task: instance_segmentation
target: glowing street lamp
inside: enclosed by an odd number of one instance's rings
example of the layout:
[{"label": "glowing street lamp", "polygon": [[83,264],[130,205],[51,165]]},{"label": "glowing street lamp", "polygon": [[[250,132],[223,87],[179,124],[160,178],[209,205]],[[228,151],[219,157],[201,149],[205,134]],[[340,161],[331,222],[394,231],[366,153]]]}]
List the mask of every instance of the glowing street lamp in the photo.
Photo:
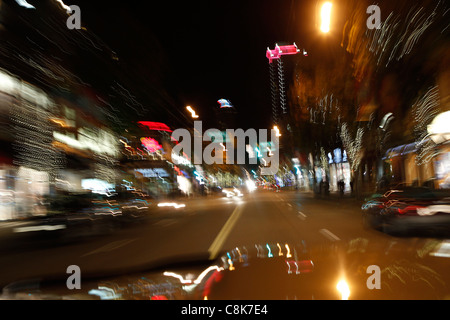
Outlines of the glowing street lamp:
[{"label": "glowing street lamp", "polygon": [[327,33],[330,31],[331,11],[332,3],[330,2],[326,2],[322,5],[320,14],[321,18],[321,22],[320,29],[323,33]]},{"label": "glowing street lamp", "polygon": [[275,125],[273,128],[276,132],[276,136],[279,137],[281,136],[279,128]]},{"label": "glowing street lamp", "polygon": [[430,125],[427,126],[428,135],[436,144],[447,143],[450,139],[450,130],[449,126],[450,118],[450,110],[445,112],[441,113],[434,118]]},{"label": "glowing street lamp", "polygon": [[192,109],[191,106],[187,106],[186,109],[191,113],[191,117],[193,118],[197,118],[200,117],[196,114],[195,110]]}]

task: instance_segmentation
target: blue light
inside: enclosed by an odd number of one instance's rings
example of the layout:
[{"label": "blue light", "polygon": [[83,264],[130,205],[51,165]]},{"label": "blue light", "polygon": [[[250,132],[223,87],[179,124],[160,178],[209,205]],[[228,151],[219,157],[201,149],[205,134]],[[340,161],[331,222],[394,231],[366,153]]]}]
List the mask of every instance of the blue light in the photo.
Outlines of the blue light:
[{"label": "blue light", "polygon": [[255,147],[255,149],[257,153],[258,158],[261,158],[262,156],[258,147]]},{"label": "blue light", "polygon": [[268,249],[268,256],[269,258],[273,257],[273,255],[270,248],[269,244],[266,244],[266,248]]}]

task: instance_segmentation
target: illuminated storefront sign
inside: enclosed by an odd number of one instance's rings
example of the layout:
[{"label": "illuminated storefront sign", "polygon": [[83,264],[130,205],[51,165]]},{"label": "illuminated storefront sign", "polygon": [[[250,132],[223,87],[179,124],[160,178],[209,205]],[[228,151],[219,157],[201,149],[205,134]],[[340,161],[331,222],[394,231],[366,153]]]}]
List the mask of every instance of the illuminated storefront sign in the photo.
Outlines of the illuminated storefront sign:
[{"label": "illuminated storefront sign", "polygon": [[140,174],[144,177],[146,178],[150,178],[155,177],[155,178],[160,177],[169,177],[169,175],[165,169],[161,168],[152,168],[154,169],[148,168],[142,168],[140,169],[134,169],[134,171]]},{"label": "illuminated storefront sign", "polygon": [[93,193],[106,194],[110,192],[114,192],[115,188],[114,184],[112,184],[100,179],[82,179],[81,182],[82,188],[86,190],[91,190]]},{"label": "illuminated storefront sign", "polygon": [[220,105],[220,108],[231,108],[233,107],[230,101],[226,99],[220,99],[217,101]]},{"label": "illuminated storefront sign", "polygon": [[337,163],[341,163],[342,159],[341,149],[337,148],[335,149],[334,150],[334,162]]},{"label": "illuminated storefront sign", "polygon": [[144,121],[139,121],[138,124],[139,124],[146,127],[150,130],[163,131],[172,132],[172,131],[166,124],[158,122]]},{"label": "illuminated storefront sign", "polygon": [[334,156],[333,158],[330,152],[328,155],[330,165],[332,163],[346,163],[347,161],[347,157],[345,149],[342,153],[342,150],[339,148],[337,148],[333,150],[333,154]]},{"label": "illuminated storefront sign", "polygon": [[142,144],[149,152],[153,153],[162,148],[162,147],[158,142],[158,141],[152,138],[148,137],[143,137],[140,139]]},{"label": "illuminated storefront sign", "polygon": [[101,129],[95,129],[87,128],[83,127],[78,129],[78,137],[75,137],[75,134],[71,133],[67,133],[53,132],[54,139],[76,149],[85,150],[89,150],[95,153],[100,154],[107,154],[113,156],[118,156],[118,148],[117,141],[113,134]]}]

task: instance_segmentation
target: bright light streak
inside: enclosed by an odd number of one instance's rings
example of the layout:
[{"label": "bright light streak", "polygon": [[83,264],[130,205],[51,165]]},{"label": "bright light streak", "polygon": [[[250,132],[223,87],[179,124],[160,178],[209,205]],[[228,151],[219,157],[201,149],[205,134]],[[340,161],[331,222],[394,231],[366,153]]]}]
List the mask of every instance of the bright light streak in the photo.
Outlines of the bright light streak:
[{"label": "bright light streak", "polygon": [[235,270],[234,266],[233,265],[233,261],[230,259],[226,260],[228,261],[229,267],[229,271],[231,271]]},{"label": "bright light streak", "polygon": [[220,272],[221,271],[225,269],[223,267],[219,267],[216,265],[209,267],[202,272],[194,282],[196,284],[200,284],[203,279],[210,271],[215,270]]},{"label": "bright light streak", "polygon": [[249,191],[250,192],[252,192],[257,189],[256,184],[255,185],[254,181],[250,180],[246,180],[246,184],[247,188]]},{"label": "bright light streak", "polygon": [[124,141],[120,139],[118,140],[122,143],[123,143],[126,148],[130,148],[130,145],[129,145]]},{"label": "bright light streak", "polygon": [[279,248],[279,256],[283,256],[283,253],[281,247],[279,243],[277,243],[277,247]]},{"label": "bright light streak", "polygon": [[170,206],[176,208],[176,209],[185,207],[185,204],[169,203],[168,203],[162,202],[164,203],[160,203],[159,202],[158,207],[166,207]]},{"label": "bright light streak", "polygon": [[343,279],[337,283],[336,288],[340,293],[341,295],[341,299],[344,300],[348,300],[348,299],[350,295],[350,290],[347,282]]},{"label": "bright light streak", "polygon": [[273,255],[271,251],[271,249],[269,245],[270,244],[266,244],[266,248],[268,249],[268,256],[269,258],[273,257]]},{"label": "bright light streak", "polygon": [[38,226],[32,226],[15,228],[14,231],[16,233],[26,232],[35,231],[52,231],[56,230],[65,229],[66,227],[66,225],[42,225]]},{"label": "bright light streak", "polygon": [[290,252],[290,248],[287,243],[286,245],[285,243],[285,246],[287,250],[286,258],[287,257],[288,258],[292,257],[291,253]]},{"label": "bright light streak", "polygon": [[321,12],[321,23],[320,30],[325,33],[329,32],[330,30],[331,11],[332,3],[330,2],[326,2],[322,5]]},{"label": "bright light streak", "polygon": [[427,130],[433,141],[438,144],[450,140],[450,130],[449,126],[450,118],[450,111],[448,111],[440,114],[436,116],[429,126],[428,124]]},{"label": "bright light streak", "polygon": [[277,137],[281,136],[279,128],[275,125],[273,128],[276,132],[276,135]]},{"label": "bright light streak", "polygon": [[450,240],[444,240],[446,241],[442,241],[437,247],[436,245],[436,249],[431,252],[430,255],[432,256],[441,257],[450,258]]},{"label": "bright light streak", "polygon": [[66,10],[67,13],[71,13],[72,11],[72,9],[68,6],[65,4],[64,4],[62,0],[56,0],[56,2],[58,2],[61,6],[62,8]]},{"label": "bright light streak", "polygon": [[16,0],[16,3],[21,6],[28,9],[35,9],[35,7],[31,5],[25,0]]},{"label": "bright light streak", "polygon": [[163,274],[164,276],[168,276],[173,277],[179,279],[181,283],[186,284],[190,284],[193,282],[190,280],[184,279],[183,276],[180,275],[176,273],[170,272],[164,272]]},{"label": "bright light streak", "polygon": [[191,117],[194,118],[198,118],[198,116],[195,111],[195,110],[192,109],[191,106],[187,106],[186,108],[190,113],[191,111]]}]

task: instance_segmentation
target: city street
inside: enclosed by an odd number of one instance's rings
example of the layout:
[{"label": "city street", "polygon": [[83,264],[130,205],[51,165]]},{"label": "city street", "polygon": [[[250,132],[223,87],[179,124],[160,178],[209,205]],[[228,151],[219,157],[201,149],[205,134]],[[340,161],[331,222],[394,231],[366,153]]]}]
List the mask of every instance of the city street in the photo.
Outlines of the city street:
[{"label": "city street", "polygon": [[422,1],[412,6],[410,1],[283,1],[146,2],[45,0],[41,1],[0,1],[0,222],[0,300],[30,299],[213,300],[309,300],[346,299],[365,300],[450,299],[450,54],[449,1]]},{"label": "city street", "polygon": [[[169,262],[182,262],[198,259],[215,259],[224,251],[239,247],[270,243],[288,243],[299,244],[304,243],[311,246],[336,242],[348,242],[357,239],[379,244],[382,249],[394,244],[406,250],[426,244],[430,239],[422,237],[396,237],[363,227],[361,216],[360,205],[354,198],[342,198],[332,195],[326,198],[317,198],[311,193],[288,191],[277,192],[271,191],[258,191],[237,199],[215,196],[187,200],[185,208],[160,210],[149,215],[145,220],[101,234],[82,237],[82,228],[73,230],[68,226],[58,238],[32,243],[33,238],[27,239],[27,246],[18,249],[11,245],[10,251],[5,244],[14,241],[24,241],[16,237],[31,233],[9,233],[4,230],[12,227],[2,226],[2,245],[0,282],[2,286],[19,280],[49,276],[63,278],[67,277],[66,270],[69,265],[79,265],[82,275],[93,274],[105,275],[120,270],[132,271],[139,270],[142,266],[156,267]],[[39,231],[48,234],[56,231]],[[79,233],[77,238],[72,232]]]}]

